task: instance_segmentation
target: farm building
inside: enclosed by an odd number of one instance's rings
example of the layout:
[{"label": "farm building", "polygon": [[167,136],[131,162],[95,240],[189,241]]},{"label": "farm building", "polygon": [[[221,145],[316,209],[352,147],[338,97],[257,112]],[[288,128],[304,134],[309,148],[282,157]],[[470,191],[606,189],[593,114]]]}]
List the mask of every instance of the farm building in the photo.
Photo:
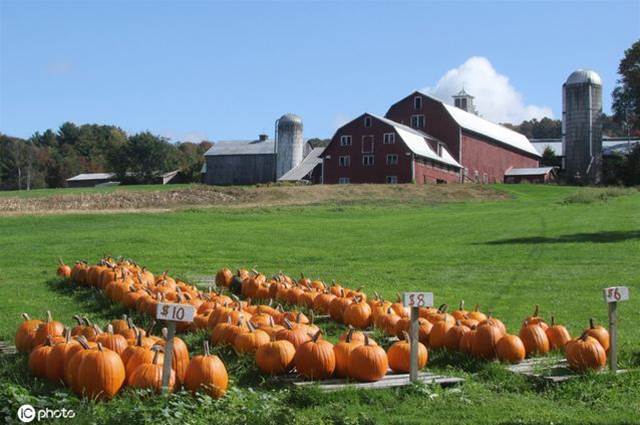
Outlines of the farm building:
[{"label": "farm building", "polygon": [[470,182],[484,183],[503,182],[507,170],[515,168],[537,168],[540,155],[525,136],[475,115],[472,96],[463,91],[454,96],[455,106],[449,105],[420,91],[415,91],[391,106],[384,118],[369,114],[365,114],[338,129],[331,142],[323,154],[323,183],[397,183],[414,181],[420,183]]},{"label": "farm building", "polygon": [[[614,137],[602,136],[602,155],[605,159],[610,156],[618,154],[619,155],[626,155],[632,150],[635,145],[640,144],[640,139],[632,137],[628,138],[624,137]],[[531,143],[542,156],[543,152],[548,148],[555,154],[559,167],[564,170],[566,168],[565,159],[565,148],[562,138],[547,138],[545,139],[531,139]]]},{"label": "farm building", "polygon": [[[219,141],[204,154],[205,160],[202,170],[203,182],[212,185],[245,185],[265,183],[279,181],[320,180],[317,161],[320,151],[312,148],[303,140],[303,127],[302,120],[299,116],[292,114],[285,114],[276,123],[276,134],[275,139],[270,139],[267,134],[262,134],[255,140],[243,140]],[[314,156],[307,158],[310,153]]]},{"label": "farm building", "polygon": [[538,168],[512,168],[506,171],[504,182],[507,183],[521,183],[525,182],[530,183],[546,183],[554,181],[556,176],[555,167],[540,167]]},{"label": "farm building", "polygon": [[111,184],[119,184],[119,182],[115,181],[115,173],[84,173],[72,177],[68,179],[66,179],[67,187],[73,188],[90,187],[94,187],[102,185]]}]

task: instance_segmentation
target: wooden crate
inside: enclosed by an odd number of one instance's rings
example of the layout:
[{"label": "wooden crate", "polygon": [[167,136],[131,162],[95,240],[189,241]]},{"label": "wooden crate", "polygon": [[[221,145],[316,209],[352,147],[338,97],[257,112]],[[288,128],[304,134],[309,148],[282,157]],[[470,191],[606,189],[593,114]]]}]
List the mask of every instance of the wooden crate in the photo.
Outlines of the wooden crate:
[{"label": "wooden crate", "polygon": [[[319,381],[311,381],[303,380],[298,374],[290,374],[276,378],[280,381],[288,383],[298,387],[302,387],[312,385],[317,385],[320,390],[330,392],[350,388],[373,389],[398,387],[410,385],[409,373],[395,373],[389,372],[385,377],[378,381],[374,382],[361,382],[351,381],[347,379],[330,379]],[[429,385],[435,385],[448,386],[458,384],[465,381],[463,378],[443,376],[427,372],[420,372],[418,376],[419,381]]]}]

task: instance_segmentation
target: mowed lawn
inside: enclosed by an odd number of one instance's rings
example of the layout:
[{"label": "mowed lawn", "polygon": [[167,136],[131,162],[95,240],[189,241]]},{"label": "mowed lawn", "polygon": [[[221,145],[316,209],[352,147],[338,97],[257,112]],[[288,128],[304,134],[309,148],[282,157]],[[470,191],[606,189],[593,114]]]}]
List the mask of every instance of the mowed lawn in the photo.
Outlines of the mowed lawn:
[{"label": "mowed lawn", "polygon": [[[254,267],[267,274],[281,270],[294,276],[303,271],[307,276],[358,287],[393,299],[396,292],[421,290],[434,292],[436,303],[456,304],[463,298],[469,308],[476,303],[504,321],[511,332],[516,334],[522,320],[540,303],[542,316],[553,315],[577,335],[592,317],[606,326],[607,310],[600,291],[608,285],[629,285],[632,299],[619,305],[619,342],[622,367],[639,368],[640,362],[640,192],[587,204],[562,202],[576,188],[524,185],[495,187],[512,195],[513,200],[457,203],[437,205],[370,203],[248,209],[194,209],[176,212],[147,214],[139,213],[0,217],[0,339],[12,339],[22,311],[40,317],[47,308],[58,318],[70,324],[72,314],[87,313],[99,322],[114,318],[104,311],[79,307],[78,300],[47,282],[53,279],[58,256],[70,263],[79,258],[94,262],[104,254],[128,256],[156,272],[168,270],[170,274],[190,278],[214,274],[219,267]],[[255,394],[239,383],[235,392],[206,411],[199,405],[184,411],[176,421],[222,420],[215,412],[232,412],[234,403],[256,404],[260,397],[278,407],[261,414],[266,423],[282,416],[286,422],[340,422],[340,418],[351,416],[351,423],[462,423],[497,423],[521,420],[525,423],[638,423],[640,419],[640,375],[637,371],[618,377],[588,377],[560,386],[542,386],[507,373],[498,365],[456,364],[454,356],[449,367],[441,360],[436,367],[467,378],[467,383],[450,391],[418,387],[400,390],[352,391],[327,396],[308,389],[306,393],[260,388]],[[106,405],[85,405],[87,418],[92,415],[114,423],[139,419],[128,406],[145,406],[145,400],[125,395]],[[28,381],[5,371],[2,379],[15,381],[20,388],[31,388]],[[115,411],[125,414],[114,419]]]}]

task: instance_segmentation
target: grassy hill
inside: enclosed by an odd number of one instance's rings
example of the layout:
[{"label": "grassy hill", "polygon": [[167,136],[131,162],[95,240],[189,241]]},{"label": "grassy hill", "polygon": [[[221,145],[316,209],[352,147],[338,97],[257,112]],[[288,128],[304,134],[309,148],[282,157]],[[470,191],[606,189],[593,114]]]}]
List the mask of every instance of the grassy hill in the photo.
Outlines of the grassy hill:
[{"label": "grassy hill", "polygon": [[[303,189],[299,199],[288,194],[284,203],[280,193],[257,196],[259,189],[228,189],[238,192],[251,190],[254,195],[214,208],[182,208],[159,214],[140,213],[21,215],[0,217],[0,239],[3,247],[0,259],[0,339],[11,339],[22,311],[37,315],[50,308],[55,316],[71,324],[71,315],[84,312],[100,323],[113,318],[118,311],[103,305],[96,306],[89,294],[74,295],[52,282],[56,258],[95,260],[106,253],[131,257],[153,269],[189,278],[211,275],[220,267],[254,267],[267,274],[281,270],[340,282],[388,297],[406,290],[434,291],[436,303],[456,304],[462,298],[470,305],[477,303],[503,320],[513,333],[538,302],[545,317],[553,314],[575,334],[585,327],[590,316],[604,323],[607,315],[600,289],[621,283],[631,287],[631,300],[619,306],[620,361],[623,367],[640,367],[639,289],[637,264],[640,253],[640,193],[525,185],[519,186],[470,187],[473,193],[466,198],[454,186],[441,188],[396,187],[376,193],[356,187],[353,194],[315,196],[325,188],[289,188],[285,190]],[[640,397],[640,374],[636,372],[617,377],[591,376],[557,387],[542,386],[507,373],[500,365],[449,359],[433,352],[432,368],[467,378],[467,383],[453,391],[421,387],[379,391],[349,391],[333,395],[276,389],[247,377],[254,375],[251,364],[222,356],[230,364],[235,390],[222,401],[194,403],[189,396],[179,396],[167,421],[273,422],[328,423],[512,423],[636,423]],[[64,390],[57,389],[83,412],[80,418],[129,424],[162,410],[162,402],[129,394],[104,405],[81,404]],[[22,359],[2,356],[0,360],[0,396],[8,399],[11,407],[30,392],[52,403],[51,388],[28,377]],[[276,199],[268,206],[254,206],[255,199]],[[406,195],[412,191],[422,191],[420,197]]]}]

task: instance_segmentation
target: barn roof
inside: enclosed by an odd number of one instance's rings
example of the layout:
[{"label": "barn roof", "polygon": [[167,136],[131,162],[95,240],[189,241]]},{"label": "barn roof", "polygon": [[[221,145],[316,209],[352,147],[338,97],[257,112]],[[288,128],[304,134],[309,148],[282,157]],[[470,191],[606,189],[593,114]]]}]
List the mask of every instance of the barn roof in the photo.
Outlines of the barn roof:
[{"label": "barn roof", "polygon": [[545,175],[554,169],[551,167],[540,167],[538,168],[512,168],[506,171],[504,176],[526,176],[541,175]]},{"label": "barn roof", "polygon": [[[611,155],[615,153],[625,154],[628,153],[629,145],[632,149],[634,145],[640,143],[640,139],[636,138],[627,139],[623,137],[609,137],[603,136],[602,145],[602,153],[605,155]],[[531,139],[532,146],[533,145],[541,155],[544,151],[548,146],[557,156],[565,156],[563,140],[560,138],[546,138],[544,139]]]},{"label": "barn roof", "polygon": [[425,140],[426,139],[439,142],[439,140],[421,131],[396,122],[389,119],[377,116],[372,114],[367,114],[393,127],[409,149],[416,155],[437,161],[442,163],[460,168],[462,167],[449,153],[443,145],[442,147],[442,155],[438,155]]},{"label": "barn roof", "polygon": [[325,147],[319,147],[312,149],[309,153],[298,166],[290,170],[278,179],[280,181],[299,181],[303,179],[310,173],[311,173],[316,166],[322,163],[322,159],[320,156],[325,149]]},{"label": "barn roof", "polygon": [[83,173],[78,175],[77,175],[67,179],[66,181],[76,181],[97,180],[106,180],[115,177],[115,173]]},{"label": "barn roof", "polygon": [[460,127],[467,130],[490,138],[494,140],[520,150],[536,156],[541,156],[530,142],[527,137],[522,134],[463,110],[454,106],[448,104],[426,93],[419,91],[419,93],[441,103],[452,118]]},{"label": "barn roof", "polygon": [[274,154],[275,145],[273,140],[271,139],[265,141],[255,140],[239,140],[219,141],[206,152],[203,156],[241,155],[251,155]]}]

